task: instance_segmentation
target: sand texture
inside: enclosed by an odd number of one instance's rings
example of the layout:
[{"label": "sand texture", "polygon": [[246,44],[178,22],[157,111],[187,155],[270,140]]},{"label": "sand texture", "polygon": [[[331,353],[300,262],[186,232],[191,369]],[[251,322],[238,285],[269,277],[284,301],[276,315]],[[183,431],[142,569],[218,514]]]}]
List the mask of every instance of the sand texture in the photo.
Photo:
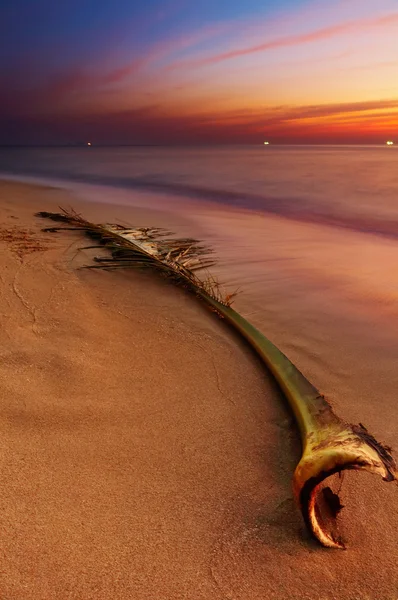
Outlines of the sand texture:
[{"label": "sand texture", "polygon": [[[398,599],[398,489],[369,475],[347,475],[341,494],[345,508],[340,525],[350,544],[347,551],[326,551],[309,539],[292,498],[291,476],[300,454],[300,445],[291,416],[270,377],[247,346],[194,298],[151,274],[78,270],[79,266],[89,262],[93,251],[77,251],[86,241],[79,232],[41,233],[44,223],[32,215],[37,210],[52,210],[60,204],[81,208],[87,218],[112,218],[112,207],[83,206],[63,191],[4,182],[0,188],[0,516],[0,598],[10,600],[127,600],[302,600],[306,599],[389,600]],[[165,217],[148,213],[148,225],[156,225]]]}]

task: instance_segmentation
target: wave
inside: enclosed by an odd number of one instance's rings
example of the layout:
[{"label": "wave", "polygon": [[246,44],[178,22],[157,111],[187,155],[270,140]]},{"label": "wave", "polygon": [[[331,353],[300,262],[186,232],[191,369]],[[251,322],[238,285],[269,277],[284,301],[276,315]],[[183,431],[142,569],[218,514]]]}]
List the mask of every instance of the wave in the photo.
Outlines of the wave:
[{"label": "wave", "polygon": [[[334,211],[332,206],[320,206],[306,198],[298,197],[282,198],[242,191],[205,187],[159,179],[158,175],[154,176],[135,177],[74,173],[69,171],[56,169],[49,171],[40,168],[32,170],[28,169],[21,174],[91,184],[102,185],[116,188],[133,189],[207,201],[237,208],[247,209],[277,216],[298,222],[310,223],[351,230],[357,232],[377,235],[393,239],[398,239],[398,221],[375,215],[353,213],[348,210]],[[19,174],[16,170],[12,170],[12,174]]]}]

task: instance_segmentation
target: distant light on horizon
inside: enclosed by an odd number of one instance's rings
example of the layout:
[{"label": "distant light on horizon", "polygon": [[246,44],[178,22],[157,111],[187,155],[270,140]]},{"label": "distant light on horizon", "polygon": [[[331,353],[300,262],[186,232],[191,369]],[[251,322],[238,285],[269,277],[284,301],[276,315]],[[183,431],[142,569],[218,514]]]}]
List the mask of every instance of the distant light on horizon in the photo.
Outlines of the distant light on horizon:
[{"label": "distant light on horizon", "polygon": [[391,146],[395,143],[392,141],[388,141],[387,140],[386,145]]},{"label": "distant light on horizon", "polygon": [[264,141],[264,145],[269,145],[269,142],[268,141]]},{"label": "distant light on horizon", "polygon": [[91,142],[87,142],[87,146],[92,146],[92,143]]}]

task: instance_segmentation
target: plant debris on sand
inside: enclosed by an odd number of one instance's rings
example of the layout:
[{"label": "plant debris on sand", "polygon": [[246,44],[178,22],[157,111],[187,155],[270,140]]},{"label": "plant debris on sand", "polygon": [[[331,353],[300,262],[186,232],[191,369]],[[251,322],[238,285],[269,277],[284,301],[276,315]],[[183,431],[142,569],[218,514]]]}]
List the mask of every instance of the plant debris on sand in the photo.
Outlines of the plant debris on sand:
[{"label": "plant debris on sand", "polygon": [[[397,466],[391,454],[391,449],[379,443],[362,424],[352,425],[346,423],[336,415],[328,402],[283,353],[259,331],[230,306],[233,295],[224,295],[217,280],[206,271],[214,262],[209,255],[211,251],[193,239],[177,239],[170,237],[171,233],[155,228],[129,228],[117,225],[89,223],[73,210],[67,211],[61,209],[60,213],[39,212],[37,216],[63,223],[68,227],[51,227],[44,230],[53,232],[63,229],[81,230],[97,240],[99,245],[89,247],[104,247],[110,250],[110,256],[101,256],[94,259],[96,263],[85,268],[119,268],[134,267],[155,269],[196,294],[246,339],[262,359],[275,378],[288,401],[295,416],[301,434],[303,453],[293,477],[294,494],[306,524],[312,534],[322,545],[332,548],[345,548],[344,544],[333,528],[342,506],[339,497],[330,488],[321,486],[329,476],[347,470],[364,470],[381,475],[385,481],[398,481]],[[196,273],[204,269],[208,275],[202,279]]]},{"label": "plant debris on sand", "polygon": [[28,254],[35,252],[44,251],[49,249],[48,241],[36,239],[35,232],[16,226],[11,227],[0,227],[0,242],[4,242],[8,243],[10,250],[21,259],[22,259]]}]

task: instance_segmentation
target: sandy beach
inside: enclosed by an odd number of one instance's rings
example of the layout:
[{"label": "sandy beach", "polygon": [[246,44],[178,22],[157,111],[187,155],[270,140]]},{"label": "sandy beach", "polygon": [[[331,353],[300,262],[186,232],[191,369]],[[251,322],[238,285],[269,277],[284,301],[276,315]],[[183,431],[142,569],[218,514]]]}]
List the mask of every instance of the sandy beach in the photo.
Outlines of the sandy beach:
[{"label": "sandy beach", "polygon": [[[300,443],[291,415],[273,381],[249,348],[195,298],[148,273],[78,269],[89,262],[96,251],[78,249],[88,244],[79,232],[42,233],[45,222],[33,216],[37,210],[57,210],[59,205],[72,206],[90,220],[114,220],[114,207],[85,203],[63,190],[4,181],[0,186],[0,396],[1,548],[0,597],[9,600],[91,599],[182,600],[396,600],[398,596],[398,490],[367,474],[348,474],[343,480],[341,530],[349,543],[347,551],[324,550],[309,538],[292,497],[291,477],[300,455]],[[368,418],[366,424],[377,437],[398,447],[398,429],[384,440],[382,426],[390,417],[367,396],[346,413],[361,421],[360,403]],[[166,214],[118,206],[117,217],[138,225],[169,225]],[[367,366],[352,359],[350,369],[362,373]],[[379,415],[376,432],[372,426],[372,413]]]}]

